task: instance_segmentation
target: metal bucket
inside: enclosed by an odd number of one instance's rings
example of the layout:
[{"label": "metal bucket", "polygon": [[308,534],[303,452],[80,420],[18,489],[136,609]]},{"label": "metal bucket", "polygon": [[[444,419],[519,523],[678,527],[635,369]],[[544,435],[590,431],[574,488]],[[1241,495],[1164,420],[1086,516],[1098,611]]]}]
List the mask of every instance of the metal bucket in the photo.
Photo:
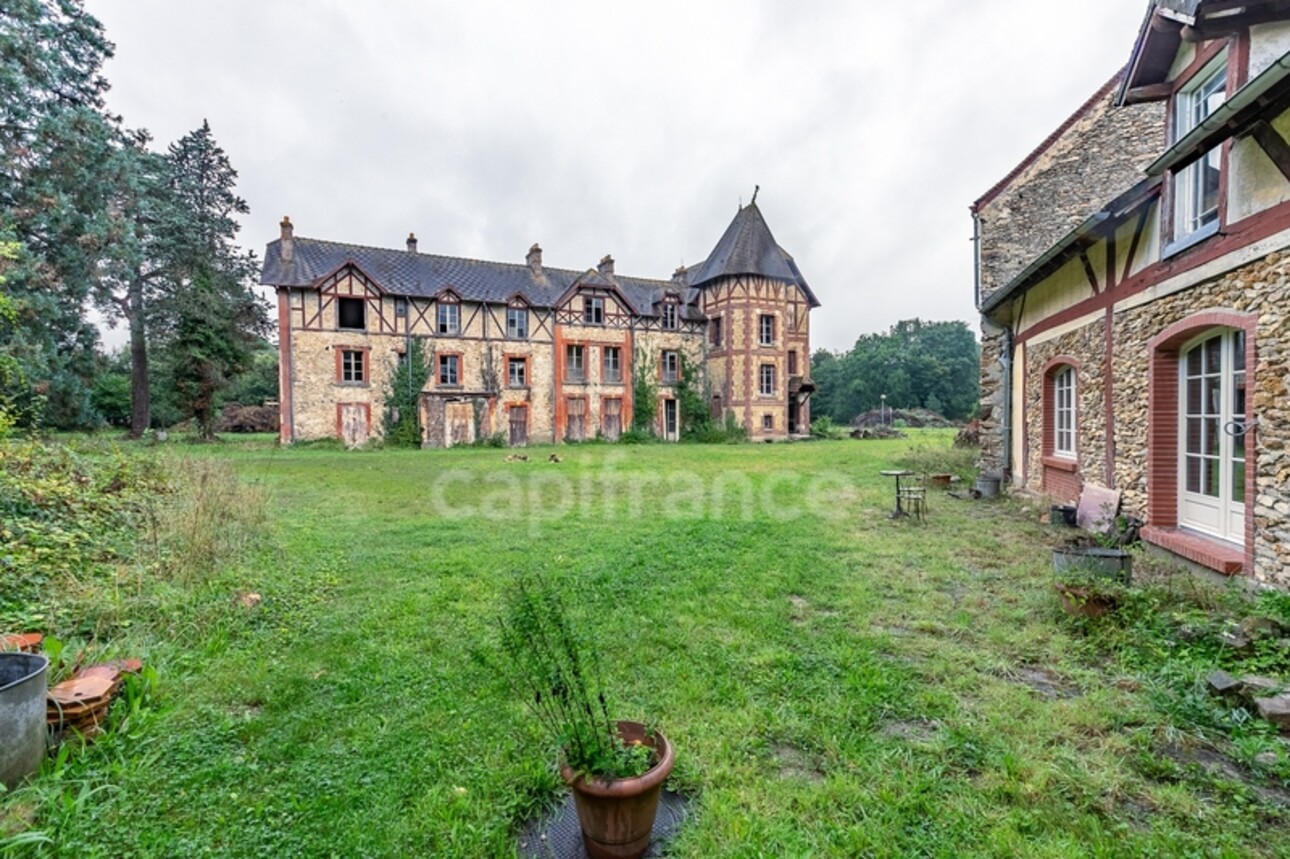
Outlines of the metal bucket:
[{"label": "metal bucket", "polygon": [[48,659],[45,655],[21,653],[0,653],[0,783],[11,789],[39,768],[46,746],[46,708]]},{"label": "metal bucket", "polygon": [[976,488],[982,497],[995,497],[1000,493],[1001,478],[997,476],[983,475],[978,476],[976,483]]}]

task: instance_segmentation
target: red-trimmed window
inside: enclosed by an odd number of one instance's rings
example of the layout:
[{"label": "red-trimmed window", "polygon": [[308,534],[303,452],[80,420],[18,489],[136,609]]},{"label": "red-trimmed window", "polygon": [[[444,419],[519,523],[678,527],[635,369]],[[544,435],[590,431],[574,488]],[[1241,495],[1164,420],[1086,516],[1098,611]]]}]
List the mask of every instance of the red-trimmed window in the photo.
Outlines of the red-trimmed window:
[{"label": "red-trimmed window", "polygon": [[1075,372],[1073,367],[1065,365],[1056,369],[1052,376],[1052,397],[1053,439],[1052,454],[1059,457],[1074,458],[1076,454],[1075,429]]},{"label": "red-trimmed window", "polygon": [[342,346],[337,346],[336,351],[336,381],[341,384],[352,385],[365,385],[369,382],[367,365],[368,361],[367,357],[368,349]]},{"label": "red-trimmed window", "polygon": [[441,354],[438,358],[438,384],[446,386],[457,386],[461,384],[461,356],[456,354]]},{"label": "red-trimmed window", "polygon": [[507,357],[507,381],[508,387],[515,388],[524,388],[528,386],[528,361],[526,357]]},{"label": "red-trimmed window", "polygon": [[586,381],[586,364],[585,360],[586,348],[580,344],[567,344],[566,348],[565,363],[565,382],[581,383]]},{"label": "red-trimmed window", "polygon": [[761,364],[759,374],[759,393],[763,396],[773,396],[775,393],[775,366],[772,364]]},{"label": "red-trimmed window", "polygon": [[607,346],[602,349],[602,380],[606,383],[618,384],[622,382],[622,352],[621,347]]}]

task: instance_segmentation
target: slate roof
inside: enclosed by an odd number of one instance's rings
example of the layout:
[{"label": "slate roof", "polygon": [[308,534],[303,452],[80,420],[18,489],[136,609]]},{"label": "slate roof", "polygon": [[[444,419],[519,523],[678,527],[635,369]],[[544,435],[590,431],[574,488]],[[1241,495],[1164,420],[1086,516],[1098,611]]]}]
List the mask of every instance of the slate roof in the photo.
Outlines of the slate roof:
[{"label": "slate roof", "polygon": [[511,264],[296,237],[291,262],[282,260],[280,239],[267,244],[260,283],[280,287],[309,287],[348,264],[354,264],[392,294],[428,298],[449,287],[465,301],[505,303],[518,293],[534,307],[552,308],[571,287],[581,282],[591,285],[608,283],[618,289],[640,317],[658,316],[658,305],[670,290],[679,294],[683,307],[682,318],[699,320],[705,318],[695,305],[703,284],[728,275],[754,274],[800,286],[813,308],[820,305],[790,255],[776,243],[755,203],[741,208],[708,259],[686,269],[685,283],[617,275],[604,278],[594,269],[582,271],[544,267],[540,276],[526,264]]},{"label": "slate roof", "polygon": [[[280,239],[267,245],[260,283],[273,286],[308,287],[347,264],[354,263],[385,290],[396,295],[430,297],[449,287],[464,300],[503,304],[518,293],[534,307],[552,308],[560,297],[580,279],[603,284],[594,268],[590,272],[544,267],[540,277],[526,264],[511,264],[372,247],[295,236],[291,263],[282,261]],[[620,276],[608,280],[632,305],[632,310],[640,316],[657,316],[657,305],[669,290],[676,292],[687,306],[696,299],[699,290],[669,281]],[[697,311],[682,314],[687,318],[703,318]]]},{"label": "slate roof", "polygon": [[759,275],[770,279],[797,285],[807,297],[813,308],[821,305],[810,289],[792,257],[777,244],[757,205],[753,202],[741,208],[705,262],[687,270],[687,282],[693,286],[699,286],[721,277],[739,275]]}]

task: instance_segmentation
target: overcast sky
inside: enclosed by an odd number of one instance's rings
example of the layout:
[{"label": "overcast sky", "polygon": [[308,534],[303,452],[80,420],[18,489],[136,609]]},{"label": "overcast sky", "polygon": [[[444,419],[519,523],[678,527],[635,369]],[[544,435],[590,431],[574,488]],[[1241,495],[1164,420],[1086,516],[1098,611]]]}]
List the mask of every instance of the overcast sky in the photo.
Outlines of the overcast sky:
[{"label": "overcast sky", "polygon": [[250,204],[240,242],[261,254],[287,213],[301,236],[397,248],[415,230],[423,252],[517,262],[537,240],[549,266],[583,270],[610,252],[620,273],[659,278],[706,257],[738,208],[760,184],[759,204],[778,242],[792,254],[824,306],[812,314],[812,348],[848,349],[860,334],[885,330],[900,319],[967,320],[974,326],[970,205],[1127,61],[1146,0],[991,0],[643,2],[341,2],[337,0],[85,0],[117,48],[107,67],[109,106],[163,147],[207,120],[240,175],[239,192]]}]

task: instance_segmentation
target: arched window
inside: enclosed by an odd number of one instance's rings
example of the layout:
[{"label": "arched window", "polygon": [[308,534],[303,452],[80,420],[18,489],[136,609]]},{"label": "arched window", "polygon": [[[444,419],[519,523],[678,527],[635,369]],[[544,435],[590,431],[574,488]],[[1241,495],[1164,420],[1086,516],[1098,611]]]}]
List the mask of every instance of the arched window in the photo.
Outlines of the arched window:
[{"label": "arched window", "polygon": [[1043,489],[1052,497],[1071,502],[1079,496],[1081,485],[1078,456],[1079,447],[1077,397],[1079,364],[1074,358],[1058,357],[1049,362],[1044,371],[1042,398],[1042,439]]}]

